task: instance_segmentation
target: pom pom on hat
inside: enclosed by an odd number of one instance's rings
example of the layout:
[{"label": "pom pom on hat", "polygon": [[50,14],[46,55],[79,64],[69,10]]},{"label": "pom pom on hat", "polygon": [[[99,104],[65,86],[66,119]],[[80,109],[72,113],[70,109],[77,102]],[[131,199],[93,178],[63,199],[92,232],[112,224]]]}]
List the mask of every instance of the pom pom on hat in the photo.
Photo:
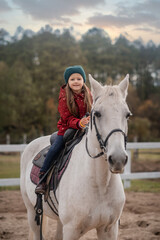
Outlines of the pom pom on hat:
[{"label": "pom pom on hat", "polygon": [[68,81],[68,80],[71,75],[75,73],[79,73],[83,78],[84,82],[86,82],[86,76],[83,68],[81,67],[83,66],[77,65],[73,66],[71,66],[67,68],[66,69],[64,73],[64,78],[67,85]]}]

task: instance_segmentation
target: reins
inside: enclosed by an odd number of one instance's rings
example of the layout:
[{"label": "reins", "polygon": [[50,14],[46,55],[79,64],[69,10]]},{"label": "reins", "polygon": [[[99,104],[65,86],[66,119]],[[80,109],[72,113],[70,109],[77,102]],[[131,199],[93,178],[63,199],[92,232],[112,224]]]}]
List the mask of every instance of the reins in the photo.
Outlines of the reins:
[{"label": "reins", "polygon": [[91,116],[91,129],[92,127],[92,114],[93,116],[93,124],[95,127],[96,132],[96,136],[100,146],[100,150],[101,148],[102,150],[103,151],[98,154],[94,156],[91,155],[88,148],[88,139],[86,135],[86,150],[89,156],[94,159],[99,157],[103,155],[103,154],[107,152],[106,147],[107,147],[107,143],[110,137],[113,133],[118,132],[122,133],[124,137],[124,142],[125,148],[126,150],[127,138],[127,137],[125,133],[121,129],[117,128],[118,129],[113,129],[107,136],[104,142],[102,138],[102,137],[98,130],[95,118],[95,114],[93,114],[93,110],[92,109]]}]

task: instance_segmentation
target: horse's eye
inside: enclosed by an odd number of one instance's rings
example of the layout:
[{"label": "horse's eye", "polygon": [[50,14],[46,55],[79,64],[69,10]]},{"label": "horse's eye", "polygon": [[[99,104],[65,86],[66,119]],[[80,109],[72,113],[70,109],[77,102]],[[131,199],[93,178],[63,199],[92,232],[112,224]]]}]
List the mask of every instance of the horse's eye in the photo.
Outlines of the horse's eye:
[{"label": "horse's eye", "polygon": [[100,118],[101,117],[101,113],[97,111],[96,110],[95,115],[96,117]]},{"label": "horse's eye", "polygon": [[130,119],[128,118],[132,115],[131,112],[128,112],[126,116],[126,119]]}]

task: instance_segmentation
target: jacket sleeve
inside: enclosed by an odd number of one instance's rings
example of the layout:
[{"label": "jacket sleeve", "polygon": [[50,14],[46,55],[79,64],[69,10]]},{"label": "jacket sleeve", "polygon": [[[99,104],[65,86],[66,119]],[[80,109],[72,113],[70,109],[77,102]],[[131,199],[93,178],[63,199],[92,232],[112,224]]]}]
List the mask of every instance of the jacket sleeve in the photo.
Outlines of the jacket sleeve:
[{"label": "jacket sleeve", "polygon": [[62,122],[66,123],[67,127],[69,128],[80,129],[79,123],[80,121],[80,119],[75,117],[75,116],[71,114],[68,108],[66,100],[66,97],[61,98],[59,99],[58,110],[59,111]]}]

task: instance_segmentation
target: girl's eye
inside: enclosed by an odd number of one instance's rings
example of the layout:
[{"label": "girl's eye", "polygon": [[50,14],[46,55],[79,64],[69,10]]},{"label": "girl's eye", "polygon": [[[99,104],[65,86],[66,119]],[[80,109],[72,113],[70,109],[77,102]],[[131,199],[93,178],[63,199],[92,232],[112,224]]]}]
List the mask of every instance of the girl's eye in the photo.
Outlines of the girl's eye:
[{"label": "girl's eye", "polygon": [[101,116],[101,113],[97,111],[96,111],[94,115],[98,118],[102,117]]}]

